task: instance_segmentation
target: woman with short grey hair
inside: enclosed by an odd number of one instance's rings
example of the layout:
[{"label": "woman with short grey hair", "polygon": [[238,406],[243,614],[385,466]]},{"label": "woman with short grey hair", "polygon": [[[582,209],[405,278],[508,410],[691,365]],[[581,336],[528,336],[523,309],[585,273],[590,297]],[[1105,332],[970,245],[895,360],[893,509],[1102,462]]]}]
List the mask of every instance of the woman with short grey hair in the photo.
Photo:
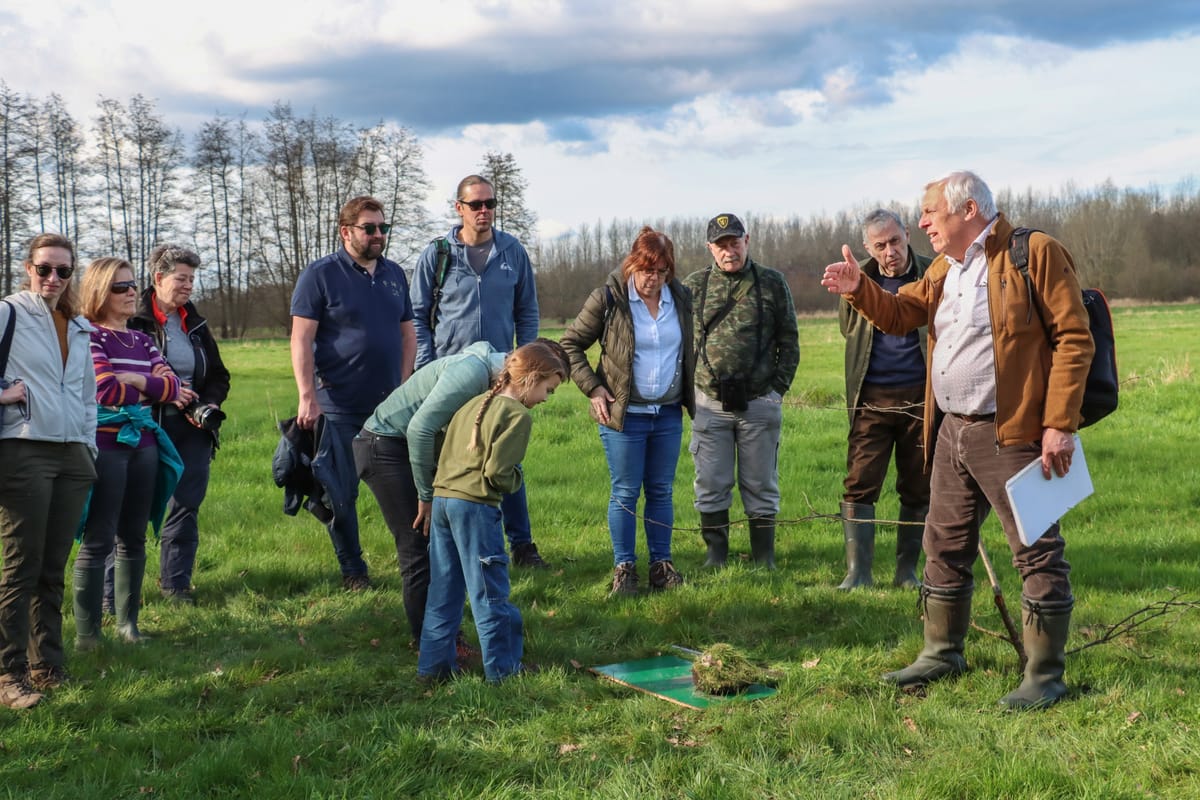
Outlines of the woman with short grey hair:
[{"label": "woman with short grey hair", "polygon": [[191,390],[188,400],[155,405],[153,414],[175,446],[184,463],[184,472],[169,504],[161,535],[160,556],[160,588],[165,599],[190,605],[194,604],[192,578],[198,547],[198,512],[207,490],[211,463],[219,442],[219,428],[226,415],[219,409],[229,393],[230,379],[209,326],[191,301],[196,271],[202,262],[193,250],[171,245],[159,245],[151,251],[147,265],[152,285],[143,291],[139,309],[129,326],[151,336],[171,368]]}]

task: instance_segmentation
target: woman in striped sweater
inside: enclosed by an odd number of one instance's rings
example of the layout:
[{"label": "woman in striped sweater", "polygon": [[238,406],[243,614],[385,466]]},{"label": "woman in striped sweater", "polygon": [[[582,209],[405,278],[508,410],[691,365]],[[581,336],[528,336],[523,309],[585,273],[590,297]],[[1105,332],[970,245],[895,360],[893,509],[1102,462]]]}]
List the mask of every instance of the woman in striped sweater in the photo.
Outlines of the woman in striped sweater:
[{"label": "woman in striped sweater", "polygon": [[99,644],[105,558],[116,542],[115,599],[118,638],[135,643],[142,638],[137,625],[145,563],[145,535],[155,497],[164,489],[160,461],[164,455],[177,459],[168,442],[165,447],[149,412],[150,404],[186,399],[189,392],[170,369],[150,337],[126,326],[137,310],[137,288],[129,262],[115,258],[101,258],[89,264],[81,286],[83,313],[96,328],[91,335],[91,351],[96,377],[98,411],[97,432],[97,478],[88,509],[83,538],[74,566],[74,597],[78,650],[92,649]]}]

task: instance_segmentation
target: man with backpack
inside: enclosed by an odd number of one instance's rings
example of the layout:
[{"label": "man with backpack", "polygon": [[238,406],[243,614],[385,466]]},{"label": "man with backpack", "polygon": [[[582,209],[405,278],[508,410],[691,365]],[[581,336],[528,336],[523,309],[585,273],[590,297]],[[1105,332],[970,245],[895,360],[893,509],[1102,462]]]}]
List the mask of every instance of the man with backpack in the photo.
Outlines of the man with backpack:
[{"label": "man with backpack", "polygon": [[[439,358],[456,354],[476,341],[487,341],[497,352],[509,352],[538,338],[539,316],[535,279],[527,252],[515,237],[493,227],[497,202],[492,183],[480,175],[468,175],[457,186],[455,210],[462,222],[424,248],[414,270],[411,294],[417,340],[416,368]],[[524,481],[518,491],[503,498],[501,507],[514,565],[547,568],[533,541]]]},{"label": "man with backpack", "polygon": [[1023,638],[1028,660],[1022,684],[999,702],[1012,710],[1047,707],[1068,693],[1063,679],[1066,643],[1073,600],[1063,542],[1057,522],[1029,546],[1021,542],[1005,489],[1006,480],[1037,458],[1045,478],[1068,473],[1094,346],[1074,265],[1068,252],[1054,239],[1038,232],[1028,238],[1028,282],[1014,264],[1009,245],[1015,228],[996,209],[989,187],[972,172],[956,172],[925,186],[920,224],[938,255],[920,280],[891,295],[863,276],[848,246],[843,246],[844,261],[828,265],[821,283],[831,292],[841,294],[879,329],[896,335],[927,324],[930,331],[924,430],[927,469],[931,466],[931,497],[924,542],[926,562],[922,595],[925,647],[913,664],[883,677],[905,690],[965,672],[964,642],[969,622],[980,527],[989,509],[996,510],[1023,582]]}]

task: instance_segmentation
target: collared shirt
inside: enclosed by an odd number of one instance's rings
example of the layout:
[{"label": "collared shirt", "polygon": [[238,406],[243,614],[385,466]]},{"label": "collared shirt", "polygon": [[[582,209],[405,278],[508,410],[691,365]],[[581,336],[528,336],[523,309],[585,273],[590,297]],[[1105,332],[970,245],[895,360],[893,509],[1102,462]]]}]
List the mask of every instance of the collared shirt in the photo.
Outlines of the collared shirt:
[{"label": "collared shirt", "polygon": [[[682,334],[672,293],[664,288],[660,289],[658,315],[655,319],[634,286],[634,279],[630,277],[627,285],[634,331],[634,346],[632,395],[643,400],[671,402],[670,394],[676,394],[676,402],[682,397],[676,387],[681,361]],[[658,403],[630,403],[628,413],[658,413]]]},{"label": "collared shirt", "polygon": [[403,271],[397,264],[381,256],[377,259],[373,275],[352,259],[344,248],[311,264],[299,276],[292,296],[291,314],[316,321],[318,325],[313,347],[318,399],[324,413],[370,414],[400,382],[403,344],[400,323],[413,318],[408,283]]},{"label": "collared shirt", "polygon": [[984,244],[996,224],[995,217],[967,249],[962,262],[946,256],[949,265],[941,302],[935,313],[937,342],[932,355],[931,379],[936,402],[944,413],[979,415],[996,413],[996,376],[993,337],[987,293],[988,267]]}]

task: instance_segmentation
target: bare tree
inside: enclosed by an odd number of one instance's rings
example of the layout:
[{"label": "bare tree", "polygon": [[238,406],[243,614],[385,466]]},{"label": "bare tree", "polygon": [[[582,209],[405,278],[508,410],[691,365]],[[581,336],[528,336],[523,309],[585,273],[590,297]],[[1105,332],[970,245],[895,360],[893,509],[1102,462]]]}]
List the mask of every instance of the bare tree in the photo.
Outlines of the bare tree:
[{"label": "bare tree", "polygon": [[536,242],[536,214],[525,205],[524,193],[528,185],[512,154],[489,151],[484,157],[480,173],[492,183],[497,201],[495,223],[497,227],[515,236],[528,246]]},{"label": "bare tree", "polygon": [[13,292],[17,267],[23,260],[19,240],[25,238],[23,224],[28,209],[22,193],[29,180],[28,149],[24,134],[29,114],[28,100],[0,79],[0,264],[3,264],[2,295]]},{"label": "bare tree", "polygon": [[358,132],[358,145],[354,160],[354,192],[367,194],[378,198],[385,206],[394,226],[389,241],[389,257],[399,262],[414,260],[429,239],[435,222],[428,218],[423,201],[430,187],[423,165],[423,152],[415,135],[407,128],[382,123]]}]

